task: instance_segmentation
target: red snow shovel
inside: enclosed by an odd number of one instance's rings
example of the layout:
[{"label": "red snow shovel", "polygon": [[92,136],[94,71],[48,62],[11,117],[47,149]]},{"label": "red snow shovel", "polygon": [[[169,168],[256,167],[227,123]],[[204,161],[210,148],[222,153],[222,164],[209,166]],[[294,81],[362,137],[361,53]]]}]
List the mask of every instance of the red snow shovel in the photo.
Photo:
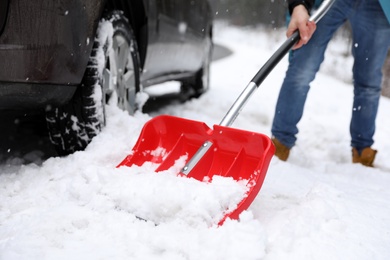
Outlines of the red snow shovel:
[{"label": "red snow shovel", "polygon": [[[185,158],[186,164],[178,174],[194,178],[200,181],[209,181],[216,175],[230,177],[237,181],[246,180],[247,191],[245,196],[234,210],[226,211],[218,224],[222,225],[227,218],[238,219],[240,213],[248,208],[257,195],[263,183],[271,159],[274,153],[275,149],[269,137],[259,133],[236,129],[229,127],[236,118],[251,95],[258,87],[272,70],[285,55],[300,39],[299,32],[295,32],[292,36],[288,38],[259,71],[234,103],[219,125],[214,125],[212,129],[202,122],[165,115],[158,116],[152,119],[145,124],[138,140],[133,148],[132,153],[125,158],[118,166],[130,166],[135,165],[142,166],[146,161],[157,165],[156,172],[170,169],[177,160]],[[317,23],[335,0],[325,0],[318,10],[310,19]]]}]

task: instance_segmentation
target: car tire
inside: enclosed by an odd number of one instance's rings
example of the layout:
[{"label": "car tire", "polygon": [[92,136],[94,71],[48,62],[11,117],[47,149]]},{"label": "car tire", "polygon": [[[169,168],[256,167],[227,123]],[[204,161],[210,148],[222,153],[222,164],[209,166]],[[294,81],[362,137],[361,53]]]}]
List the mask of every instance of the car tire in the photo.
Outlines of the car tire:
[{"label": "car tire", "polygon": [[66,105],[49,109],[46,114],[46,120],[49,131],[49,135],[50,139],[60,156],[67,155],[80,150],[84,150],[90,142],[102,129],[106,121],[105,105],[112,102],[116,103],[118,107],[132,114],[137,110],[136,95],[140,90],[140,64],[138,48],[132,29],[128,21],[121,11],[113,11],[108,14],[100,21],[89,61],[81,83],[78,87],[71,101]]},{"label": "car tire", "polygon": [[209,89],[210,79],[210,66],[212,59],[213,46],[211,32],[206,40],[207,41],[206,46],[206,50],[207,50],[203,64],[200,70],[198,70],[194,76],[190,78],[183,80],[181,83],[180,95],[182,100],[184,101],[191,98],[198,98]]}]

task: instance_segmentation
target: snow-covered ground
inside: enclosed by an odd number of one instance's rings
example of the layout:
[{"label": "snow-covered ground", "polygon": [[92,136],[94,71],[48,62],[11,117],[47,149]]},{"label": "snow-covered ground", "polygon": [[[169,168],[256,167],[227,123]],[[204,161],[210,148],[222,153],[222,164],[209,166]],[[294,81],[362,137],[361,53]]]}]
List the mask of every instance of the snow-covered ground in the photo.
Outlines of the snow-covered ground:
[{"label": "snow-covered ground", "polygon": [[[0,167],[0,260],[28,259],[32,260],[59,259],[197,259],[249,259],[390,259],[390,140],[389,99],[381,98],[374,147],[378,152],[374,169],[351,163],[349,124],[352,108],[352,88],[350,84],[352,60],[343,56],[346,46],[342,40],[332,42],[321,70],[312,86],[306,106],[304,117],[300,123],[298,141],[287,163],[272,158],[264,184],[259,194],[248,210],[243,212],[239,221],[228,220],[221,228],[214,225],[222,213],[221,209],[235,204],[242,194],[243,186],[229,179],[219,177],[210,184],[176,176],[171,171],[154,173],[151,166],[115,168],[130,152],[138,137],[143,124],[157,114],[163,113],[205,122],[210,126],[218,124],[232,104],[257,71],[284,40],[284,31],[270,32],[260,28],[256,30],[221,26],[215,29],[215,42],[231,49],[233,54],[212,64],[211,89],[200,98],[183,104],[171,104],[151,114],[139,113],[132,117],[112,106],[107,109],[109,115],[106,129],[91,142],[87,149],[64,158],[51,158],[40,164],[27,164],[3,163]],[[272,72],[249,101],[232,127],[262,133],[269,135],[277,97],[287,64],[287,57]],[[136,215],[150,220],[142,222]]]}]

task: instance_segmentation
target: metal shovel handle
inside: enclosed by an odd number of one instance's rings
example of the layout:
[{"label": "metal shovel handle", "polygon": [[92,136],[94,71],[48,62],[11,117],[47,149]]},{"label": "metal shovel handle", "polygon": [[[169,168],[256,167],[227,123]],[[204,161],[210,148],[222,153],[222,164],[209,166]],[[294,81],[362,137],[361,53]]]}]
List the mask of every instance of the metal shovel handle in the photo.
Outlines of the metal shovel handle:
[{"label": "metal shovel handle", "polygon": [[[231,126],[239,114],[249,98],[260,85],[268,75],[273,69],[280,61],[300,39],[299,31],[294,32],[279,48],[270,58],[257,73],[241,94],[237,99],[228,112],[222,120],[220,124],[222,126]],[[326,13],[334,2],[336,0],[324,0],[323,2],[313,15],[308,19],[317,23]]]}]

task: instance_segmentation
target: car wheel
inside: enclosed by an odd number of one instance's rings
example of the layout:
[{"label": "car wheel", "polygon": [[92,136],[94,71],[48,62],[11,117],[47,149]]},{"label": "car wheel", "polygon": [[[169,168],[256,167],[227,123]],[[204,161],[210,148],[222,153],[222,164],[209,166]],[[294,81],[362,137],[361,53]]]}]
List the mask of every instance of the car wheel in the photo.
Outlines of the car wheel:
[{"label": "car wheel", "polygon": [[46,114],[46,119],[49,131],[50,140],[54,145],[59,155],[67,155],[79,150],[84,150],[91,140],[100,132],[106,121],[105,105],[112,102],[122,109],[128,111],[131,115],[137,110],[136,95],[140,90],[140,65],[138,47],[131,27],[122,12],[114,11],[104,17],[99,25],[91,54],[84,76],[71,101],[67,104],[63,106],[50,109]]},{"label": "car wheel", "polygon": [[181,86],[180,94],[183,101],[190,98],[197,98],[207,91],[209,89],[210,75],[210,64],[212,60],[213,43],[212,42],[211,33],[207,40],[207,46],[206,50],[207,50],[203,64],[200,70],[196,72],[194,76],[188,79],[183,80]]}]

